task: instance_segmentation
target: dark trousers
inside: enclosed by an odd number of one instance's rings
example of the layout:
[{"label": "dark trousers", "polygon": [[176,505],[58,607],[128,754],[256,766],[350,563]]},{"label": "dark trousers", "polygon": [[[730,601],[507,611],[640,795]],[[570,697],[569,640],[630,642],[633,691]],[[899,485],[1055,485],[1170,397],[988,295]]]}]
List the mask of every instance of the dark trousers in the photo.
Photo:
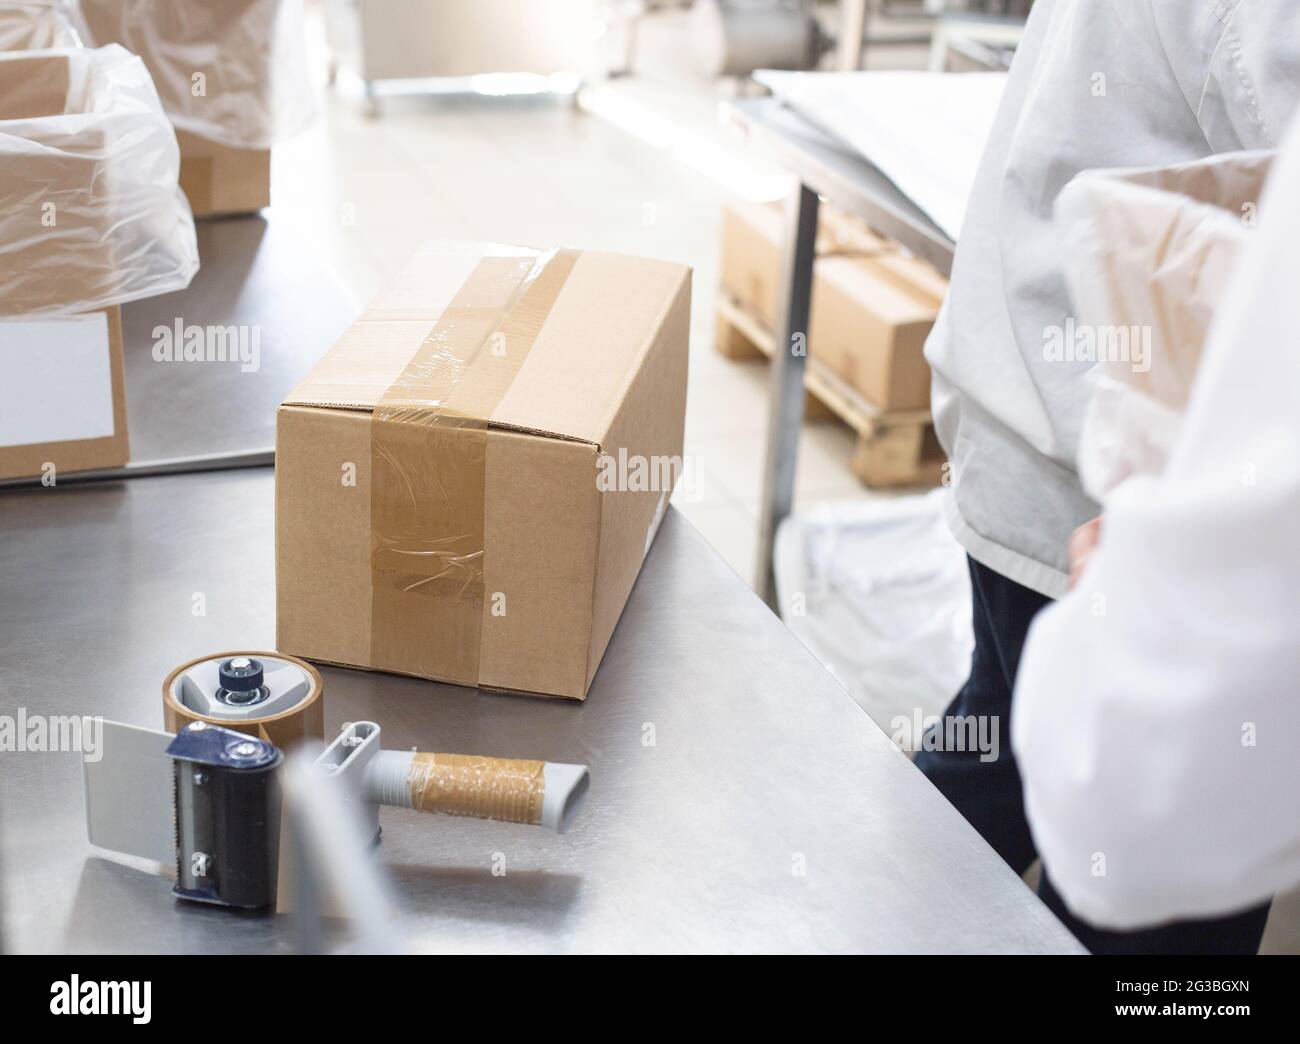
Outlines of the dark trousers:
[{"label": "dark trousers", "polygon": [[[969,678],[946,711],[945,716],[996,716],[999,720],[999,750],[997,759],[983,763],[980,751],[919,751],[914,762],[1016,872],[1022,875],[1037,858],[1024,807],[1021,779],[1010,746],[1012,695],[1022,649],[1033,616],[1051,600],[971,560],[969,564],[972,588],[975,644]],[[1268,903],[1231,916],[1210,920],[1181,922],[1138,931],[1116,932],[1097,929],[1070,914],[1044,871],[1039,893],[1043,901],[1087,949],[1096,954],[1254,954],[1258,949],[1269,911]]]}]

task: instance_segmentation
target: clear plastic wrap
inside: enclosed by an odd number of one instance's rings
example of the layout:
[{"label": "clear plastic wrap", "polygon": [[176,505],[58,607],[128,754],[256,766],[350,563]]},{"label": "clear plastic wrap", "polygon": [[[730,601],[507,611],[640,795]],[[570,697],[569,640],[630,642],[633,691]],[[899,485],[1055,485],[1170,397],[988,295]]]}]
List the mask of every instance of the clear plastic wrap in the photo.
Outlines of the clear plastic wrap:
[{"label": "clear plastic wrap", "polygon": [[307,72],[302,0],[79,0],[83,35],[90,44],[119,43],[143,59],[153,78],[165,110],[175,127],[234,149],[266,149],[304,129],[314,119],[316,107]]},{"label": "clear plastic wrap", "polygon": [[965,555],[950,533],[942,517],[942,490],[921,496],[862,501],[828,502],[790,517],[781,526],[775,548],[775,574],[782,619],[884,731],[892,732],[894,720],[941,714],[968,674],[972,645],[971,598]]},{"label": "clear plastic wrap", "polygon": [[1242,152],[1169,168],[1094,173],[1081,176],[1064,190],[1056,208],[1065,246],[1062,255],[1080,330],[1088,330],[1097,345],[1128,345],[1128,352],[1110,351],[1088,375],[1092,388],[1081,437],[1078,464],[1083,488],[1100,503],[1130,476],[1159,474],[1175,442],[1206,339],[1224,291],[1257,218],[1257,202],[1274,157],[1273,152]]},{"label": "clear plastic wrap", "polygon": [[74,26],[74,0],[28,0],[28,2],[0,2],[0,51],[38,50],[79,46],[81,42]]},{"label": "clear plastic wrap", "polygon": [[0,312],[7,315],[82,312],[187,287],[199,265],[193,218],[177,184],[179,159],[176,141],[142,61],[120,47],[0,53],[0,184],[5,204],[0,209]]}]

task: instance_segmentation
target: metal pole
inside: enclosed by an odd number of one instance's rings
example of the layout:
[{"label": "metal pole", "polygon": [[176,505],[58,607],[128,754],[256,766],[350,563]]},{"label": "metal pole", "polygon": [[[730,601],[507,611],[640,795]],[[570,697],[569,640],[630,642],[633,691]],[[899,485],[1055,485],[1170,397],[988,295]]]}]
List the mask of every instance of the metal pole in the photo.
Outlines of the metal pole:
[{"label": "metal pole", "polygon": [[819,203],[818,195],[801,182],[788,208],[778,309],[770,372],[769,411],[763,496],[761,506],[758,573],[761,595],[771,608],[777,610],[773,556],[777,527],[792,509],[799,437],[804,407],[804,379]]},{"label": "metal pole", "polygon": [[867,16],[867,0],[841,0],[837,44],[836,65],[837,71],[856,71],[860,68],[861,56]]}]

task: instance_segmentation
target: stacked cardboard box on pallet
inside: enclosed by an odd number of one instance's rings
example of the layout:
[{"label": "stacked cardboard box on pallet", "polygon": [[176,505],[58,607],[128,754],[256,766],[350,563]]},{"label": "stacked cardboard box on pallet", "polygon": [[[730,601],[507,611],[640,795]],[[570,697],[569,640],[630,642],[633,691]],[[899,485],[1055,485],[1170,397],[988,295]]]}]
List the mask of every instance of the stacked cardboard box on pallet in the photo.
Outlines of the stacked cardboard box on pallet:
[{"label": "stacked cardboard box on pallet", "polygon": [[[929,403],[929,372],[921,351],[946,293],[947,281],[925,263],[903,253],[900,248],[847,215],[823,205],[817,242],[808,348],[810,357],[817,360],[880,410],[925,410]],[[775,323],[781,249],[785,232],[782,211],[774,205],[731,205],[724,209],[721,266],[722,292],[770,332]]]},{"label": "stacked cardboard box on pallet", "polygon": [[[785,218],[779,206],[759,204],[738,204],[724,207],[721,261],[721,284],[731,296],[750,310],[761,323],[768,327],[774,326],[780,273],[781,249],[785,234]],[[888,244],[863,224],[827,207],[822,207],[816,244],[817,256],[846,255],[874,255],[888,250]]]}]

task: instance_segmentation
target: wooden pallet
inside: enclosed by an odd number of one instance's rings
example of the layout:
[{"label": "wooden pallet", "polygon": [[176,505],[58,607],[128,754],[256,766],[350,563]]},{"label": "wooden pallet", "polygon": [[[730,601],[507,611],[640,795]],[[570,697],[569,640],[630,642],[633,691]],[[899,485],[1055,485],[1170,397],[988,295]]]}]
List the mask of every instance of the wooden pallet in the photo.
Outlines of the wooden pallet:
[{"label": "wooden pallet", "polygon": [[[889,488],[938,485],[941,480],[945,458],[934,431],[929,410],[886,411],[874,405],[816,358],[808,358],[805,368],[805,418],[811,421],[836,418],[855,430],[857,442],[851,463],[852,472],[868,487]],[[756,316],[725,294],[718,295],[715,348],[728,359],[745,360],[771,357],[774,342],[771,332]]]}]

